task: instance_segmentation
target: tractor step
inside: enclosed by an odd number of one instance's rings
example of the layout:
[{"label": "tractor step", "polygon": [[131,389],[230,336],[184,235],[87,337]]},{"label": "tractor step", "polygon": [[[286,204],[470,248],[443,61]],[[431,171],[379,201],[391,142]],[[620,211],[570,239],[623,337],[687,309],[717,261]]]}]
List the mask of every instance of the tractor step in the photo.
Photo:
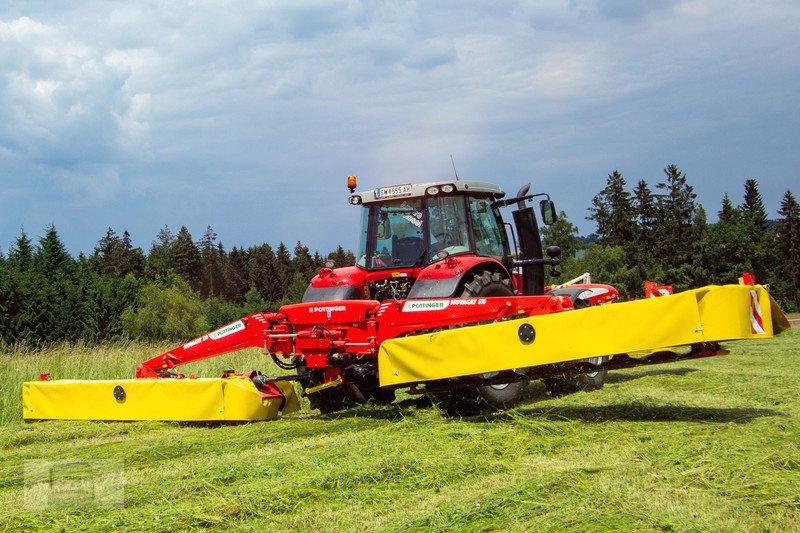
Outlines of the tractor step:
[{"label": "tractor step", "polygon": [[134,421],[148,420],[165,421],[252,421],[271,420],[277,418],[280,412],[287,413],[299,410],[300,406],[292,382],[280,381],[258,388],[247,376],[230,376],[220,378],[174,379],[72,380],[37,381],[23,383],[23,418],[29,420],[45,420],[50,419],[75,420]]},{"label": "tractor step", "polygon": [[[511,369],[523,369],[604,356],[612,358],[607,367],[621,368],[623,357],[614,365],[615,355],[667,351],[680,346],[694,346],[731,340],[768,338],[790,327],[782,310],[762,286],[726,285],[705,287],[663,297],[597,306],[559,313],[535,316],[388,340],[380,345],[378,369],[381,387],[394,386],[485,374]],[[623,366],[654,363],[629,359]]]}]

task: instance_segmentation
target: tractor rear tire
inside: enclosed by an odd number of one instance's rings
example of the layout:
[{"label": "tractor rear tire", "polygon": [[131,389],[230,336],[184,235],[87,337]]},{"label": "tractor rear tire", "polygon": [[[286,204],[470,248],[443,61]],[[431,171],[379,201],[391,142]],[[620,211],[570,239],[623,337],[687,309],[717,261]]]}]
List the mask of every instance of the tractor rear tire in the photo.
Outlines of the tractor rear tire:
[{"label": "tractor rear tire", "polygon": [[[469,416],[479,414],[483,412],[509,409],[519,403],[528,384],[527,380],[509,383],[488,385],[451,392],[447,398],[442,398],[440,403],[450,415],[463,416]],[[509,279],[503,277],[497,272],[483,271],[479,274],[473,274],[471,279],[465,283],[460,294],[460,298],[476,298],[514,296]]]}]

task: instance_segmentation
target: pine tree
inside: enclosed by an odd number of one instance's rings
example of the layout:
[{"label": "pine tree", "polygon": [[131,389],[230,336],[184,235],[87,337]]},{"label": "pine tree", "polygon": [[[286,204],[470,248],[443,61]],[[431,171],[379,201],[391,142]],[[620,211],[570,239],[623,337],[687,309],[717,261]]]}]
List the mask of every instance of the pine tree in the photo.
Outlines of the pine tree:
[{"label": "pine tree", "polygon": [[640,180],[634,190],[632,204],[632,208],[636,225],[636,236],[640,243],[649,243],[653,238],[653,233],[658,214],[655,197],[645,181],[646,180]]},{"label": "pine tree", "polygon": [[32,242],[23,229],[8,253],[8,261],[19,273],[27,270],[30,268],[33,256],[33,249]]},{"label": "pine tree", "polygon": [[692,277],[686,266],[691,263],[692,248],[692,228],[696,207],[695,201],[696,195],[693,191],[693,187],[687,183],[687,178],[676,165],[669,165],[664,170],[666,180],[657,184],[656,188],[664,192],[657,197],[658,219],[654,229],[656,237],[655,248],[657,260],[664,265],[665,275],[671,284],[682,290],[690,287]]},{"label": "pine tree", "polygon": [[773,266],[777,260],[775,252],[774,231],[768,230],[766,211],[755,179],[747,179],[744,185],[744,196],[743,203],[738,207],[741,214],[741,221],[745,229],[745,237],[748,241],[750,260],[752,267],[752,272],[756,273],[757,278],[767,282],[772,278]]},{"label": "pine tree", "polygon": [[335,251],[328,254],[327,259],[334,261],[336,267],[351,266],[355,264],[355,257],[351,251],[345,251],[343,247],[340,244]]},{"label": "pine tree", "polygon": [[745,218],[751,221],[757,227],[763,229],[767,229],[767,217],[766,212],[761,195],[758,189],[758,182],[754,179],[746,179],[745,184],[744,202],[740,207],[740,211],[744,214]]},{"label": "pine tree", "polygon": [[12,269],[5,259],[0,256],[0,347],[4,344],[13,342],[15,304],[19,299],[15,297],[17,292],[16,280]]},{"label": "pine tree", "polygon": [[589,209],[591,215],[586,219],[595,221],[597,225],[597,234],[602,245],[629,247],[633,241],[634,235],[634,229],[632,205],[630,193],[625,190],[626,184],[624,178],[619,171],[615,171],[608,175],[605,188],[593,198],[592,205]]},{"label": "pine tree", "polygon": [[248,279],[258,292],[267,300],[275,303],[281,299],[282,289],[277,273],[275,255],[272,249],[268,244],[264,243],[262,245],[248,249],[248,259],[247,263]]},{"label": "pine tree", "polygon": [[54,226],[50,225],[46,229],[45,235],[41,237],[33,259],[32,277],[30,281],[30,294],[27,300],[27,314],[30,318],[30,327],[34,342],[51,342],[61,340],[76,340],[80,331],[78,295],[74,278],[74,261],[69,255],[60,239]]},{"label": "pine tree", "polygon": [[275,253],[275,260],[276,274],[280,284],[280,289],[274,301],[283,301],[294,276],[294,268],[288,248],[283,242],[280,242]]},{"label": "pine tree", "polygon": [[120,256],[118,260],[120,273],[121,278],[131,273],[139,278],[143,275],[145,258],[142,249],[138,247],[134,248],[132,244],[131,237],[127,229],[125,229],[118,250]]},{"label": "pine tree", "polygon": [[109,276],[120,275],[114,263],[115,254],[120,245],[120,239],[112,228],[108,227],[105,236],[100,239],[94,249],[94,253],[92,257],[92,261],[96,271],[102,275]]},{"label": "pine tree", "polygon": [[298,240],[294,249],[293,266],[294,271],[298,273],[308,282],[315,273],[317,269],[308,248],[299,241]]},{"label": "pine tree", "polygon": [[704,263],[710,280],[715,283],[736,283],[739,276],[744,272],[753,272],[751,260],[752,255],[740,211],[733,207],[729,196],[726,192],[722,200],[721,209],[718,213],[719,221],[708,228],[703,254]]},{"label": "pine tree", "polygon": [[707,221],[707,215],[705,209],[702,205],[698,204],[696,208],[693,220],[691,241],[692,243],[691,270],[692,287],[700,287],[711,283],[706,257],[706,251],[709,241],[709,229]]},{"label": "pine tree", "polygon": [[632,251],[628,255],[628,263],[637,275],[631,279],[638,287],[630,287],[630,294],[637,294],[645,280],[664,280],[663,268],[654,252],[659,250],[656,233],[656,227],[658,220],[658,208],[655,196],[643,178],[637,184],[634,190],[632,202],[632,207],[634,226],[634,241],[630,247]]},{"label": "pine tree", "polygon": [[784,301],[791,305],[791,310],[800,310],[800,206],[791,192],[788,189],[783,197],[778,213],[781,218],[777,221],[776,234],[776,245],[778,252],[779,263],[777,268],[781,285],[786,287]]},{"label": "pine tree", "polygon": [[165,225],[158,233],[155,240],[151,244],[151,248],[145,263],[144,275],[148,280],[162,279],[166,279],[169,271],[174,269],[172,254],[172,248],[175,242],[175,238],[168,226]]},{"label": "pine tree", "polygon": [[2,297],[7,316],[7,321],[0,336],[8,343],[29,342],[34,340],[33,327],[35,316],[31,314],[36,308],[31,305],[30,294],[35,276],[33,272],[33,260],[34,250],[32,242],[23,229],[9,251],[6,263],[6,276],[4,293]]},{"label": "pine tree", "polygon": [[224,296],[226,300],[239,304],[243,303],[250,283],[247,268],[247,264],[248,258],[245,251],[234,246],[229,253],[224,266]]},{"label": "pine tree", "polygon": [[718,218],[720,223],[728,224],[737,222],[739,218],[739,212],[734,207],[727,192],[726,192],[723,197],[720,211],[718,213]]},{"label": "pine tree", "polygon": [[195,244],[189,231],[185,226],[182,226],[176,236],[174,243],[171,248],[171,257],[175,272],[184,279],[189,282],[190,286],[196,290],[199,289],[201,269],[200,252]]},{"label": "pine tree", "polygon": [[205,299],[211,296],[221,295],[224,289],[223,274],[224,250],[216,244],[217,234],[209,224],[198,245],[200,252],[201,273],[199,281],[199,290],[201,299]]}]

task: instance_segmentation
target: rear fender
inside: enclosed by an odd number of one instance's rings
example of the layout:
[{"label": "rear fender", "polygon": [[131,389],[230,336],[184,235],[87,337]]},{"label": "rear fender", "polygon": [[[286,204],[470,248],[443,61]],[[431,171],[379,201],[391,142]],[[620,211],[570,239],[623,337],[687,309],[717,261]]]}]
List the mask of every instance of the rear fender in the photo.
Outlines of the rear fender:
[{"label": "rear fender", "polygon": [[463,285],[471,279],[471,274],[475,272],[479,273],[483,271],[496,272],[505,278],[511,278],[507,269],[498,261],[492,258],[473,256],[453,256],[432,264],[424,268],[418,276],[408,295],[408,299],[438,298],[456,297],[460,295]]}]

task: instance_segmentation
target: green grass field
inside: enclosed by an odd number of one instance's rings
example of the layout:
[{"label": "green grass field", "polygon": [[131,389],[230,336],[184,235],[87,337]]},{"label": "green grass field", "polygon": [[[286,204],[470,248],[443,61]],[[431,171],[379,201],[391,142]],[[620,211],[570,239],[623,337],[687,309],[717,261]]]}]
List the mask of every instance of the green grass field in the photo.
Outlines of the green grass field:
[{"label": "green grass field", "polygon": [[[400,395],[398,403],[387,407],[364,406],[326,417],[307,410],[271,422],[231,425],[161,423],[21,422],[20,383],[48,370],[56,378],[131,377],[135,364],[167,347],[135,344],[100,347],[65,346],[41,352],[21,350],[0,355],[0,530],[126,530],[247,529],[324,531],[491,530],[576,531],[617,530],[787,531],[800,529],[800,331],[796,329],[772,340],[728,344],[732,354],[712,359],[611,372],[604,390],[551,399],[538,382],[530,385],[525,403],[512,411],[466,419],[450,419],[421,399]],[[25,504],[25,467],[34,460],[67,461],[108,460],[124,475],[116,481],[124,496],[124,506],[107,508],[84,503],[36,509]],[[271,370],[271,365],[255,351],[196,364],[190,371],[213,376],[226,368]]]}]

